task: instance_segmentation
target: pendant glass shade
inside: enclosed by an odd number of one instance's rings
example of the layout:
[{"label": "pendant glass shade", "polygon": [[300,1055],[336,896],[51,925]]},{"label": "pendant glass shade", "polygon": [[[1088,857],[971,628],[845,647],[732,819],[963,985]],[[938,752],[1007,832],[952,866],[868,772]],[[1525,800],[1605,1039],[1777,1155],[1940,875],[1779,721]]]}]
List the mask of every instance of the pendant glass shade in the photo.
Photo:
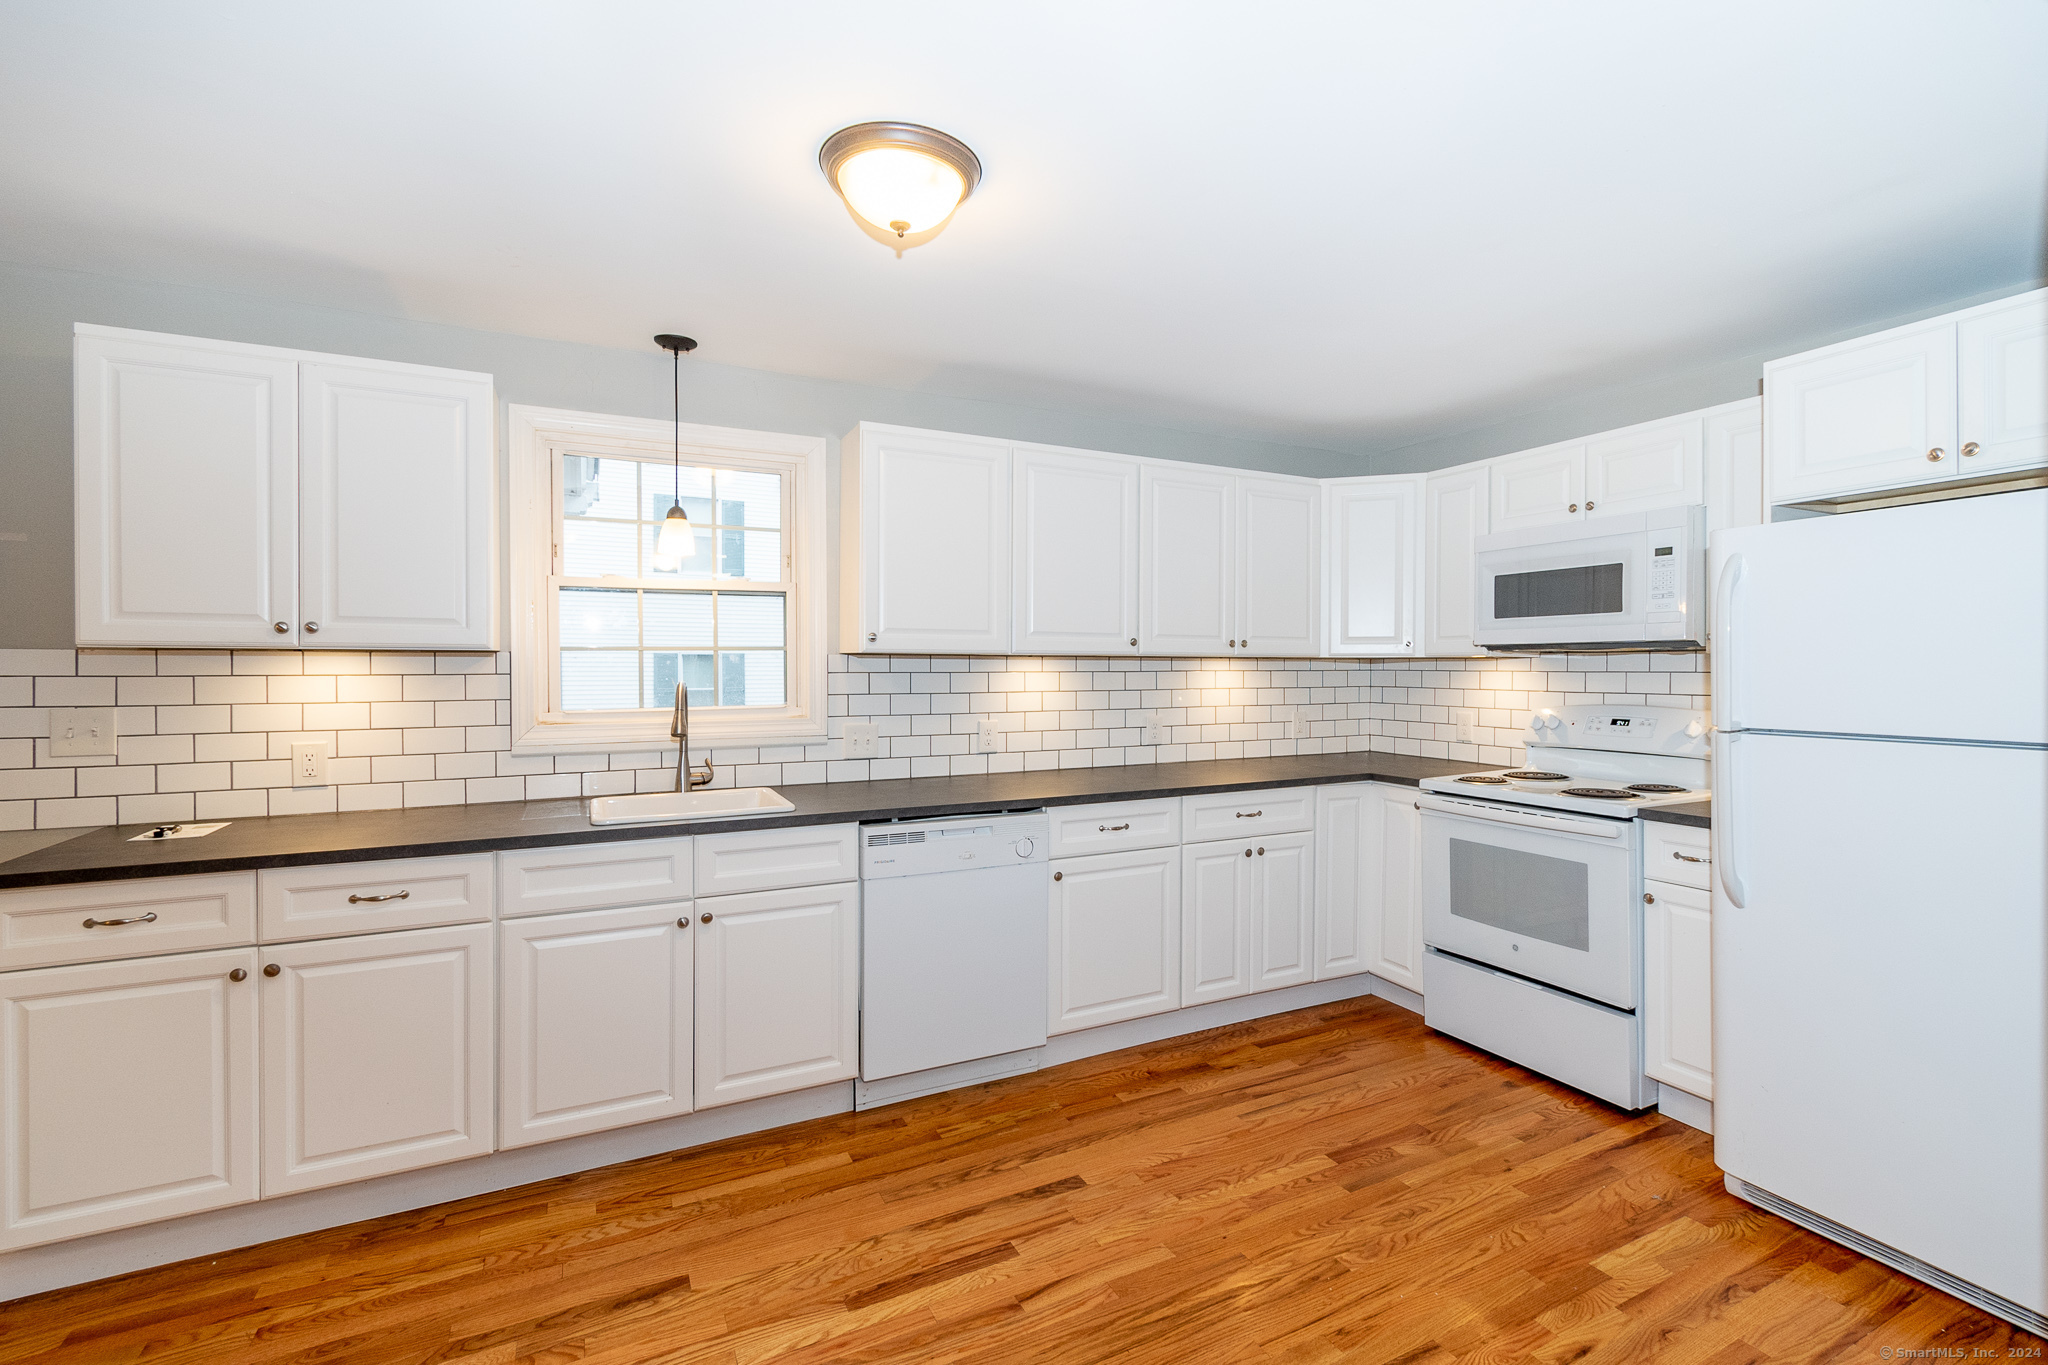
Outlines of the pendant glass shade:
[{"label": "pendant glass shade", "polygon": [[695,536],[693,527],[679,505],[673,505],[663,520],[655,548],[654,559],[658,568],[671,572],[695,553]]}]

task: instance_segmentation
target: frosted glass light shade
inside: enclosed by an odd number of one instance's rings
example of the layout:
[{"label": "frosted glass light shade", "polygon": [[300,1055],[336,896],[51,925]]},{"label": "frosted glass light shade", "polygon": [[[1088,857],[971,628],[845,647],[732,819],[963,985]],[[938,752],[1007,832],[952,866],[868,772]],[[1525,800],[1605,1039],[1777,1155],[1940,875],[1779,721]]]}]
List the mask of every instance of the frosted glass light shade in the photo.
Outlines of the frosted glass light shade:
[{"label": "frosted glass light shade", "polygon": [[861,220],[900,239],[937,230],[974,190],[981,176],[980,161],[964,143],[935,129],[908,123],[878,122],[844,128],[827,139],[820,152],[820,167],[847,205]]},{"label": "frosted glass light shade", "polygon": [[668,572],[695,553],[695,530],[678,504],[671,507],[662,524],[656,543],[654,557],[657,566]]}]

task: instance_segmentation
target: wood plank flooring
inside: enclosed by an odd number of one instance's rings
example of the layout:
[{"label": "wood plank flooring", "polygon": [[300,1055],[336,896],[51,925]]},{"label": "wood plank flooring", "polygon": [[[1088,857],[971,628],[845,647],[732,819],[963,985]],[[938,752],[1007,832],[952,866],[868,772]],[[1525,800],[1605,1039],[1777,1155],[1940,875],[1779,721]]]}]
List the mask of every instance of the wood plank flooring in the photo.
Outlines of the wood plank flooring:
[{"label": "wood plank flooring", "polygon": [[1882,1349],[2035,1353],[2041,1341],[1725,1194],[1707,1136],[1653,1114],[1631,1118],[1428,1031],[1414,1015],[1372,999],[1321,1006],[890,1108],[800,1125],[0,1305],[0,1361],[382,1364],[893,1362],[1064,1365],[1086,1362],[1704,1362],[1875,1361]]}]

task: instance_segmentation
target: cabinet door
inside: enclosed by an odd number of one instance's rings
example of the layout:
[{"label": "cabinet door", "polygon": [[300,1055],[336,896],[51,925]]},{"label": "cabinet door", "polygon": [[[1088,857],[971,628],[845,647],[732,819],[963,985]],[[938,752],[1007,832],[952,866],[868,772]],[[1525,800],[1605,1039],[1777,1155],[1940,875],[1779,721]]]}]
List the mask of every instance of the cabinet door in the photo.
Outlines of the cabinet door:
[{"label": "cabinet door", "polygon": [[1707,531],[1762,524],[1767,516],[1763,500],[1762,399],[1752,398],[1706,411],[1702,422]]},{"label": "cabinet door", "polygon": [[1591,516],[1619,515],[1701,504],[1704,499],[1701,419],[1695,414],[1639,425],[1595,436],[1586,442],[1584,511]]},{"label": "cabinet door", "polygon": [[263,1193],[269,1197],[438,1164],[492,1151],[494,1133],[492,931],[488,924],[356,936],[263,948],[262,995]]},{"label": "cabinet door", "polygon": [[1005,444],[936,432],[914,432],[864,424],[850,439],[842,492],[852,533],[844,538],[842,583],[859,592],[856,630],[841,645],[850,651],[956,654],[1003,654],[1011,648],[1011,449]]},{"label": "cabinet door", "polygon": [[5,1164],[0,1250],[10,1250],[241,1203],[257,1197],[257,961],[253,948],[28,971],[0,977],[0,1055],[7,1059],[0,1095],[0,1145]]},{"label": "cabinet door", "polygon": [[1142,652],[1166,655],[1218,656],[1235,651],[1235,565],[1233,480],[1227,475],[1177,466],[1145,465],[1141,471],[1140,579],[1141,591],[1139,632]]},{"label": "cabinet door", "polygon": [[495,648],[492,378],[488,375],[331,362],[305,362],[300,368],[300,603],[304,646],[481,649]]},{"label": "cabinet door", "polygon": [[1499,458],[1490,462],[1490,532],[1497,532],[1581,519],[1585,492],[1586,442],[1572,441]]},{"label": "cabinet door", "polygon": [[277,647],[299,644],[298,567],[297,365],[266,351],[184,338],[80,330],[74,344],[76,640],[81,645]]},{"label": "cabinet door", "polygon": [[1489,468],[1482,463],[1427,475],[1424,486],[1423,541],[1423,619],[1421,653],[1431,657],[1479,654],[1474,641],[1474,541],[1489,530]]},{"label": "cabinet door", "polygon": [[1253,875],[1251,990],[1264,991],[1314,980],[1313,857],[1314,834],[1305,833],[1264,839],[1254,844]]},{"label": "cabinet door", "polygon": [[1938,322],[1884,332],[1765,366],[1766,470],[1771,504],[1802,502],[1957,477],[1956,422],[1956,325]]},{"label": "cabinet door", "polygon": [[1709,891],[1649,881],[1644,910],[1645,992],[1645,1075],[1711,1101],[1712,1097],[1711,1018],[1711,899]]},{"label": "cabinet door", "polygon": [[1398,655],[1414,653],[1416,602],[1416,503],[1421,481],[1419,476],[1334,481],[1326,490],[1330,542],[1328,652],[1333,655]]},{"label": "cabinet door", "polygon": [[502,982],[500,1006],[499,1146],[509,1148],[686,1113],[692,1110],[692,938],[689,902],[540,916],[499,925]]},{"label": "cabinet door", "polygon": [[1135,460],[1019,447],[1012,458],[1015,556],[1014,648],[1022,654],[1131,655],[1137,650],[1138,562],[1138,466]]},{"label": "cabinet door", "polygon": [[1050,896],[1049,951],[1049,1034],[1057,1034],[1176,1009],[1181,1005],[1181,850],[1173,847],[1113,853],[1054,861]]},{"label": "cabinet door", "polygon": [[708,898],[697,901],[695,1106],[702,1109],[854,1077],[858,1063],[859,1009],[859,883]]},{"label": "cabinet door", "polygon": [[1198,844],[1182,850],[1182,1006],[1245,995],[1251,990],[1251,952],[1254,844],[1233,842]]},{"label": "cabinet door", "polygon": [[1370,969],[1373,974],[1418,993],[1423,991],[1422,966],[1423,938],[1419,867],[1419,819],[1414,790],[1374,785],[1376,809],[1368,810],[1364,838],[1366,916],[1376,932]]},{"label": "cabinet door", "polygon": [[1241,478],[1237,481],[1238,523],[1238,648],[1262,655],[1308,657],[1320,654],[1321,640],[1317,607],[1321,574],[1319,507],[1320,488],[1314,483]]},{"label": "cabinet door", "polygon": [[1977,312],[1959,322],[1959,456],[1954,474],[1964,476],[2048,465],[2048,291],[2043,289]]},{"label": "cabinet door", "polygon": [[1367,972],[1371,967],[1377,937],[1367,912],[1373,903],[1367,894],[1367,880],[1376,870],[1364,860],[1368,818],[1378,814],[1377,789],[1359,782],[1317,788],[1314,914],[1314,977],[1319,980]]}]

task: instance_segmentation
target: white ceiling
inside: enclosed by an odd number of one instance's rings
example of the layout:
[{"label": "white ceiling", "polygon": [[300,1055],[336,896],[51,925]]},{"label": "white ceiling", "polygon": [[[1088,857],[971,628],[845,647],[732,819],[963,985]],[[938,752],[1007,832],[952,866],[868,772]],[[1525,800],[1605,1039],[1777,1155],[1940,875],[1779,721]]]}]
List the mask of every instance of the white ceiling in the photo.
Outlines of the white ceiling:
[{"label": "white ceiling", "polygon": [[[2048,3],[2037,0],[1754,0],[1402,3],[738,3],[352,0],[345,4],[4,1],[0,14],[0,256],[637,350],[658,330],[687,330],[710,361],[1081,409],[1364,453],[1499,418],[1585,389],[1695,370],[2041,276],[2048,177]],[[818,144],[839,126],[880,117],[926,122],[967,140],[987,167],[982,187],[935,242],[898,258],[857,230],[815,166]]]}]

